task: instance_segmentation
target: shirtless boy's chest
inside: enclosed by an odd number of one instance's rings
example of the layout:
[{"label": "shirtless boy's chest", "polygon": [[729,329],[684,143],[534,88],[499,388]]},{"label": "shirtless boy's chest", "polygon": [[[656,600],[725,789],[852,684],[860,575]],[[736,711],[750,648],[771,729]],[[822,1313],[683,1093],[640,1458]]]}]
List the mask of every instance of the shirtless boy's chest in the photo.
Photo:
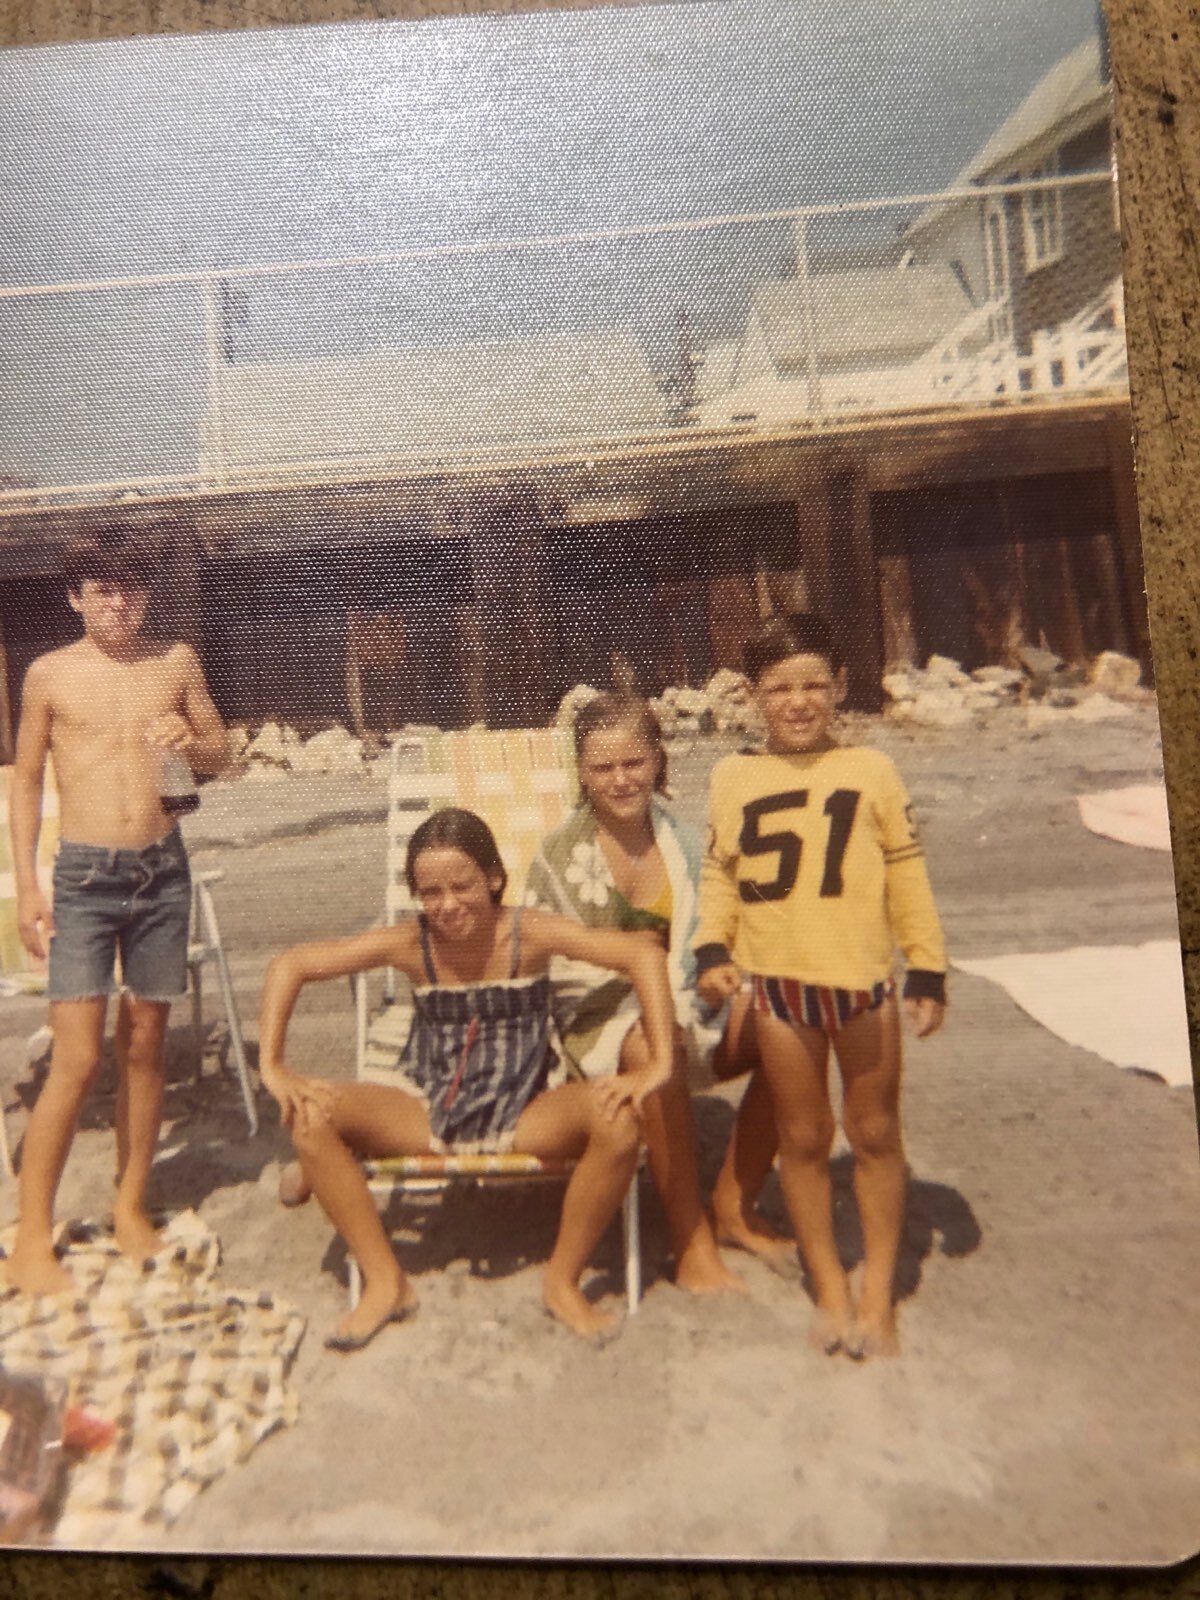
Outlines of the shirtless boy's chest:
[{"label": "shirtless boy's chest", "polygon": [[131,663],[71,663],[54,686],[53,701],[56,742],[61,738],[86,739],[113,745],[144,739],[148,724],[163,713],[180,710],[182,696],[180,680],[166,657],[158,657]]}]

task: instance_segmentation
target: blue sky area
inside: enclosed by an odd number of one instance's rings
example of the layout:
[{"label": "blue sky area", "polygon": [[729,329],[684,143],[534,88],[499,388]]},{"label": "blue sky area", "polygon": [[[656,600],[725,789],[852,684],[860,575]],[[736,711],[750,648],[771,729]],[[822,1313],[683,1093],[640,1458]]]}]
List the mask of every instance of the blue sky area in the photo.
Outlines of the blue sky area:
[{"label": "blue sky area", "polygon": [[[730,0],[709,4],[294,30],[5,52],[0,66],[0,283],[12,285],[401,249],[414,245],[563,231],[913,191],[944,186],[1056,59],[1096,30],[1095,0]],[[693,300],[703,334],[728,332],[740,313],[746,281],[787,267],[776,230],[725,237],[719,249],[619,250],[514,265],[346,275],[339,282],[291,281],[252,295],[236,335],[235,360],[335,352],[372,342],[413,343],[625,322],[653,346],[682,304]],[[194,290],[44,303],[0,302],[0,372],[7,400],[0,421],[0,469],[49,481],[81,472],[185,470],[195,463],[195,420],[203,385],[203,338]]]}]

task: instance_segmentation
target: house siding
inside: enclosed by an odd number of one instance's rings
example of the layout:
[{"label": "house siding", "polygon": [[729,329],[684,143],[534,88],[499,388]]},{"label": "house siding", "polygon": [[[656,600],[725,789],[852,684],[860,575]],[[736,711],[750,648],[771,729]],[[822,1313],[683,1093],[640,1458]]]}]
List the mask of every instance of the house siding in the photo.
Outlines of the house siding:
[{"label": "house siding", "polygon": [[[1028,271],[1022,206],[1016,198],[1007,207],[1014,336],[1021,355],[1030,354],[1034,332],[1066,322],[1104,290],[1121,272],[1120,242],[1111,188],[1105,183],[1061,190],[1062,254],[1056,261]],[[1090,129],[1060,148],[1060,166],[1063,173],[1097,170],[1108,165],[1110,150],[1107,124]]]}]

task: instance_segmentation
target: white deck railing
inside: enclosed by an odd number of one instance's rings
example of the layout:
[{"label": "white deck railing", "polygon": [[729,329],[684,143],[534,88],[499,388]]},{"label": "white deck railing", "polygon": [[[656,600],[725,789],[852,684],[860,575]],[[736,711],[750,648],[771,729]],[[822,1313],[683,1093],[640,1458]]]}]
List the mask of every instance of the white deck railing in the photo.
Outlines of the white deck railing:
[{"label": "white deck railing", "polygon": [[[631,225],[553,236],[456,242],[377,255],[207,268],[83,282],[0,286],[0,365],[18,377],[0,400],[0,517],[41,505],[214,494],[251,486],[371,479],[477,461],[533,460],[680,444],[689,437],[819,426],[874,415],[1120,393],[1127,385],[1120,278],[1082,305],[1071,294],[1109,253],[1119,263],[1107,171],[931,193]],[[1017,349],[1009,330],[1028,321],[1030,279],[1018,262],[1025,200],[1053,190],[1062,252],[1052,268],[1064,311]],[[375,349],[418,371],[399,397],[355,385],[355,355]],[[494,305],[544,305],[537,330],[496,340]],[[542,361],[539,423],[525,338],[562,345],[561,369]],[[463,358],[480,328],[492,328],[487,405],[481,405],[481,366]],[[775,294],[772,336],[788,347],[781,365],[754,324],[757,306]],[[1013,246],[995,293],[994,222],[1003,215]],[[707,388],[703,355],[710,340],[738,353]],[[578,359],[583,326],[604,337],[597,371]],[[415,332],[412,306],[455,307]],[[568,282],[576,297],[565,309],[545,290]],[[645,290],[637,310],[626,289],[632,278]],[[916,311],[908,326],[902,310],[910,286]],[[438,294],[415,292],[433,274]],[[266,381],[276,366],[291,388]],[[494,353],[508,339],[509,367]],[[845,288],[867,284],[857,301]]]}]

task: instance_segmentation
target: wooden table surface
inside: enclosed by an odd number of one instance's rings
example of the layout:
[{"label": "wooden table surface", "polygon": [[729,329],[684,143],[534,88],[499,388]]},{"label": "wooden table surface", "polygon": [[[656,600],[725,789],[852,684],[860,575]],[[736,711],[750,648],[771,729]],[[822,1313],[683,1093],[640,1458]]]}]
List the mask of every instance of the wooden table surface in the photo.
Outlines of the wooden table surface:
[{"label": "wooden table surface", "polygon": [[[1142,526],[1193,1038],[1200,1008],[1200,720],[1195,710],[1200,633],[1200,315],[1200,6],[1184,0],[1108,0],[1117,107],[1128,336]],[[437,1563],[230,1561],[24,1555],[1,1558],[0,1589],[13,1600],[108,1600],[137,1595],[175,1600],[276,1600],[336,1595],[342,1600],[455,1596],[478,1600],[597,1600],[648,1593],[686,1600],[772,1600],[777,1596],[898,1599],[929,1593],[966,1600],[1032,1595],[1057,1600],[1076,1595],[1200,1596],[1200,1565],[1149,1574],[959,1574],[929,1570],[818,1572],[787,1568],[451,1566]],[[161,33],[532,9],[517,0],[110,0],[0,0],[0,44],[16,45]],[[558,9],[579,9],[580,0],[563,0]]]}]

